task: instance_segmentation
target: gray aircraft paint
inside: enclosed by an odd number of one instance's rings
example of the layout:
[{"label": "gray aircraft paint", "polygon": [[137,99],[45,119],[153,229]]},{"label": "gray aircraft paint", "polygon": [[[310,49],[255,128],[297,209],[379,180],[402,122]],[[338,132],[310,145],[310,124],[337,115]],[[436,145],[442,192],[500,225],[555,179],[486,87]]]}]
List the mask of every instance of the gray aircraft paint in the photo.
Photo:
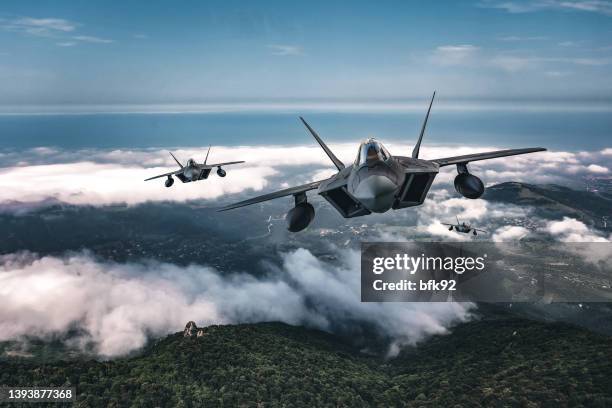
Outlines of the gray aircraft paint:
[{"label": "gray aircraft paint", "polygon": [[295,199],[295,207],[288,215],[289,227],[290,231],[299,231],[309,224],[314,216],[314,209],[307,201],[306,192],[316,189],[318,194],[325,198],[343,217],[348,218],[366,215],[373,212],[382,213],[389,210],[417,206],[423,203],[440,167],[456,164],[458,173],[454,183],[457,190],[466,198],[479,198],[484,191],[484,185],[477,177],[469,173],[467,166],[468,162],[529,153],[547,150],[542,148],[511,149],[430,160],[418,159],[421,144],[435,95],[434,92],[416,145],[410,157],[392,156],[381,143],[372,138],[361,143],[357,157],[352,165],[346,166],[338,159],[309,124],[301,116],[300,119],[338,169],[338,173],[327,179],[267,194],[223,207],[218,211],[224,211],[286,196],[293,195]]},{"label": "gray aircraft paint", "polygon": [[169,152],[179,167],[179,170],[159,175],[145,179],[145,181],[166,177],[165,186],[170,187],[174,184],[173,176],[175,176],[184,183],[193,182],[200,180],[207,179],[212,169],[216,167],[217,169],[217,174],[221,177],[226,177],[226,172],[221,166],[245,163],[244,161],[238,161],[210,164],[206,164],[211,150],[210,146],[205,157],[204,163],[197,163],[194,159],[190,158],[184,167],[180,162],[173,154],[172,152]]}]

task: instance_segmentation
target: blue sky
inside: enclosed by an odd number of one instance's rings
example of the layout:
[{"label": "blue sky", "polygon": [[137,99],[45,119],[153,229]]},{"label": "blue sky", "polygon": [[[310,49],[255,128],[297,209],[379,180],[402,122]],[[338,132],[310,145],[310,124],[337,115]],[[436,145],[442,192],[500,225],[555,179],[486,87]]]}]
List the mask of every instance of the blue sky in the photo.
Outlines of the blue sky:
[{"label": "blue sky", "polygon": [[446,98],[535,99],[611,99],[612,91],[612,2],[603,0],[538,0],[516,1],[479,0],[461,2],[353,1],[349,2],[223,1],[142,2],[78,1],[4,1],[0,7],[0,105],[199,103],[222,100],[322,99],[337,98],[346,100],[420,98],[437,89]]}]

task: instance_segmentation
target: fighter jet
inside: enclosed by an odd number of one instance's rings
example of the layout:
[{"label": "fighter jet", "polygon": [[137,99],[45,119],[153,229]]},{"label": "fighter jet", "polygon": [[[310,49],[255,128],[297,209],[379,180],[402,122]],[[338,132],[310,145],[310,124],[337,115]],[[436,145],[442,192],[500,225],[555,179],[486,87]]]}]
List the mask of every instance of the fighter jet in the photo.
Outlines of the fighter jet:
[{"label": "fighter jet", "polygon": [[243,201],[223,207],[218,211],[224,211],[286,196],[293,196],[295,205],[286,215],[289,231],[296,232],[304,229],[313,221],[315,213],[314,208],[307,200],[306,192],[314,190],[331,204],[345,218],[361,216],[420,205],[424,202],[433,180],[443,166],[456,165],[458,174],[453,182],[457,192],[467,198],[474,199],[479,198],[485,191],[484,183],[467,169],[469,162],[543,151],[547,149],[541,147],[504,150],[429,160],[419,159],[419,151],[435,95],[434,91],[418,139],[410,157],[394,156],[378,141],[372,138],[366,140],[359,145],[357,156],[353,163],[347,166],[339,160],[319,136],[301,116],[300,119],[337,168],[338,172],[329,178],[282,190]]},{"label": "fighter jet", "polygon": [[179,170],[159,175],[145,179],[144,181],[165,177],[167,177],[165,184],[166,187],[171,187],[174,182],[173,176],[175,176],[184,183],[207,179],[212,169],[216,167],[218,176],[222,177],[226,177],[226,171],[221,166],[243,163],[245,161],[237,161],[211,164],[207,164],[207,160],[211,149],[209,146],[204,163],[200,164],[193,159],[190,158],[184,167],[171,152],[169,152],[172,157],[179,166]]},{"label": "fighter jet", "polygon": [[480,229],[473,228],[468,224],[464,222],[460,223],[458,219],[458,217],[456,217],[457,221],[457,224],[452,224],[442,223],[442,226],[443,225],[449,226],[449,231],[452,231],[454,228],[456,232],[469,234],[471,231],[475,237],[477,235],[477,231],[480,232],[487,233],[487,231]]}]

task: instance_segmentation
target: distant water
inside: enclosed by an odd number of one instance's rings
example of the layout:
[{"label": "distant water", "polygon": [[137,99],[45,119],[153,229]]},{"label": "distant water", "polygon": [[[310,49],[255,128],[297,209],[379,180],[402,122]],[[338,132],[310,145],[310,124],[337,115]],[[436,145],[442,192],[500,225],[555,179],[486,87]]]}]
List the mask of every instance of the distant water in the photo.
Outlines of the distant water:
[{"label": "distant water", "polygon": [[[281,113],[221,113],[149,114],[0,115],[0,149],[24,149],[42,146],[52,146],[67,149],[96,148],[128,148],[219,145],[312,144],[312,139],[299,121],[297,114]],[[577,150],[595,150],[612,146],[612,115],[608,112],[552,112],[448,111],[438,112],[434,110],[430,118],[425,143],[480,145],[493,145],[504,147],[544,146],[550,149]],[[425,113],[310,113],[304,116],[326,141],[357,142],[366,137],[374,136],[384,141],[415,141]]]}]

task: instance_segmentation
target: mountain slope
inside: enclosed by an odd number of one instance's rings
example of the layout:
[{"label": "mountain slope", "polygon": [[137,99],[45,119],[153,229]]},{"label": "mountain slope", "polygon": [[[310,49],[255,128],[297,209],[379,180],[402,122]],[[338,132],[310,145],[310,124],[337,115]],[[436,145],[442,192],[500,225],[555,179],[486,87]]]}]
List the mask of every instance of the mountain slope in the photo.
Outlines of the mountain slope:
[{"label": "mountain slope", "polygon": [[276,323],[268,323],[207,327],[197,336],[186,337],[181,333],[171,335],[150,346],[139,356],[104,362],[90,361],[59,362],[41,365],[29,359],[13,358],[0,362],[0,385],[59,385],[69,383],[78,386],[78,406],[293,406],[493,406],[497,405],[536,406],[611,406],[612,399],[612,339],[565,324],[550,324],[509,317],[470,321],[457,327],[448,335],[434,337],[418,347],[405,349],[397,358],[387,360],[363,354],[335,336],[318,331]]},{"label": "mountain slope", "polygon": [[514,204],[522,206],[532,206],[538,215],[548,218],[558,218],[566,216],[578,219],[589,224],[601,227],[601,217],[608,216],[612,213],[612,200],[602,194],[585,191],[574,190],[567,187],[556,185],[536,185],[514,182],[508,182],[492,186],[487,188],[483,197],[485,200]]}]

